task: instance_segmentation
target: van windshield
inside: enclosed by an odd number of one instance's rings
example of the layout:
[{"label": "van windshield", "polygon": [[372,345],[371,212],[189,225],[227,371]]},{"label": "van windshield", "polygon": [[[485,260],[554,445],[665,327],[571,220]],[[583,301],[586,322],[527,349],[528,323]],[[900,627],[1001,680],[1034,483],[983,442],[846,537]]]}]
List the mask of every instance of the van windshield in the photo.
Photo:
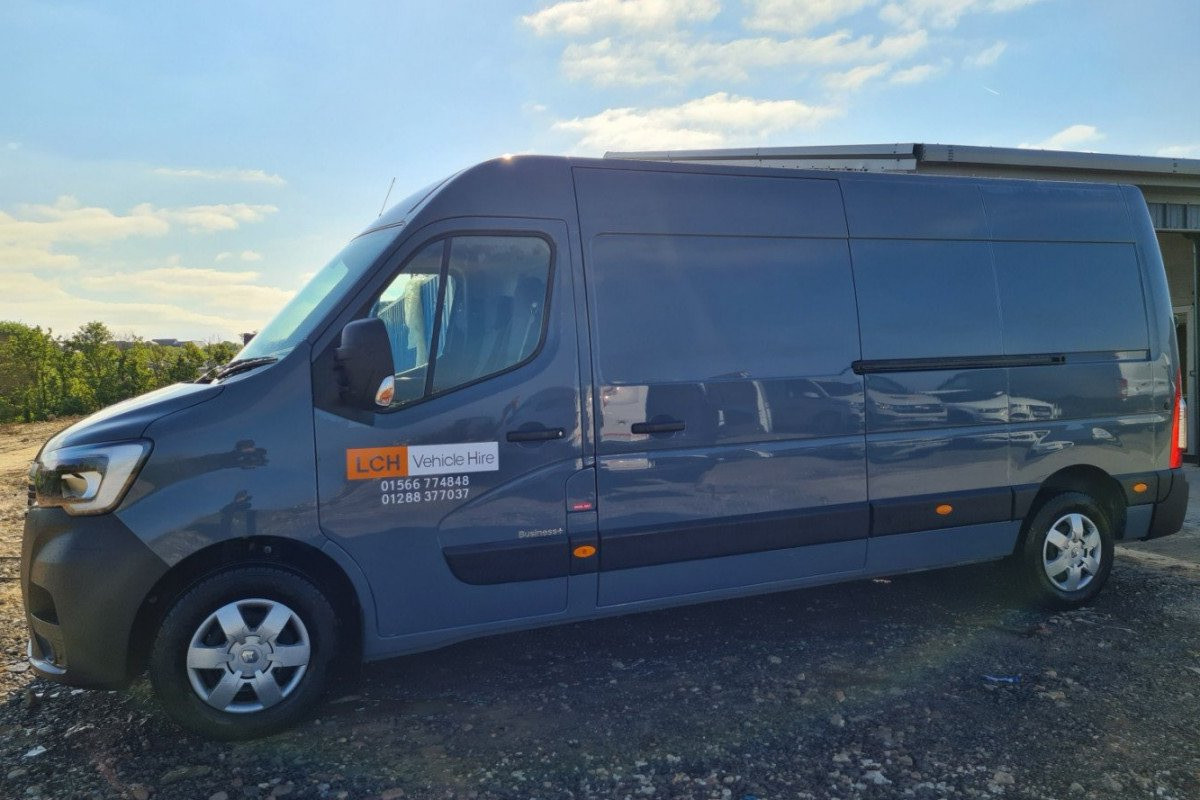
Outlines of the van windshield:
[{"label": "van windshield", "polygon": [[397,232],[396,228],[386,228],[363,235],[353,240],[306,284],[237,355],[236,361],[258,358],[282,358],[310,333],[312,328],[329,310],[352,284],[356,282],[394,240]]}]

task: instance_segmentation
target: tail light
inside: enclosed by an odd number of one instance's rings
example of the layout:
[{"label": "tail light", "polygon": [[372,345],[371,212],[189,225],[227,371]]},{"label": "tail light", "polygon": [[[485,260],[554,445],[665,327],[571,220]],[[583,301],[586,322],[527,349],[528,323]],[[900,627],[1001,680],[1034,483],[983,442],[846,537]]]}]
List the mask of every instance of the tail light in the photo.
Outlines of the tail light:
[{"label": "tail light", "polygon": [[1182,456],[1187,447],[1188,432],[1186,412],[1186,402],[1182,396],[1182,386],[1181,373],[1177,372],[1175,390],[1170,457],[1170,468],[1174,469],[1182,467]]}]

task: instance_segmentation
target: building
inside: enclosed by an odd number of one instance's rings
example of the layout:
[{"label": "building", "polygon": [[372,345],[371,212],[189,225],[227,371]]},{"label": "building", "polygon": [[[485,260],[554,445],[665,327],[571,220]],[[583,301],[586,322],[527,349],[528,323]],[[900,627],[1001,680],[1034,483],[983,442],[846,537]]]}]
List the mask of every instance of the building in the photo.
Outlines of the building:
[{"label": "building", "polygon": [[1197,330],[1200,319],[1200,296],[1196,290],[1200,279],[1200,159],[1192,159],[938,144],[900,143],[896,144],[732,149],[714,150],[622,152],[608,153],[606,158],[617,158],[780,168],[817,169],[1080,181],[1133,184],[1140,188],[1148,205],[1164,260],[1174,308],[1177,333],[1184,370],[1184,390],[1189,410],[1189,454],[1197,454],[1198,416],[1200,409]]}]

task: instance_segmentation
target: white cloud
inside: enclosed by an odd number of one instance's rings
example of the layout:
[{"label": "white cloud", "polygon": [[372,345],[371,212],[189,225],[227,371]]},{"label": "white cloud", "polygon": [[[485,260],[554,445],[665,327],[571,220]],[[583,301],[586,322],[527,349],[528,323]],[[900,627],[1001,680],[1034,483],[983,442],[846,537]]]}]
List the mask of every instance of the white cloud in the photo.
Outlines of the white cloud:
[{"label": "white cloud", "polygon": [[219,263],[236,258],[247,262],[260,261],[264,258],[261,254],[253,250],[245,250],[240,253],[236,253],[228,251],[218,253],[214,260]]},{"label": "white cloud", "polygon": [[1094,126],[1083,124],[1075,124],[1061,130],[1044,140],[1033,143],[1020,143],[1019,147],[1028,149],[1069,150],[1077,149],[1083,145],[1094,143],[1104,139],[1105,135]]},{"label": "white cloud", "polygon": [[1173,145],[1160,148],[1155,154],[1159,156],[1174,158],[1200,158],[1200,143],[1183,145]]},{"label": "white cloud", "polygon": [[116,297],[136,297],[153,298],[156,302],[181,301],[191,305],[198,305],[208,311],[228,314],[233,312],[245,319],[258,319],[260,324],[291,297],[293,292],[260,284],[259,273],[251,271],[233,272],[207,268],[176,267],[157,268],[132,272],[118,272],[101,275],[83,275],[74,280],[72,284],[88,290],[88,295],[93,297],[106,291],[114,293]]},{"label": "white cloud", "polygon": [[595,154],[607,150],[670,149],[689,149],[725,146],[735,139],[756,141],[769,134],[784,130],[815,127],[839,114],[840,110],[834,107],[809,105],[795,100],[761,100],[719,92],[675,106],[645,109],[613,108],[592,116],[559,121],[554,124],[555,129],[579,135],[578,150]]},{"label": "white cloud", "polygon": [[[239,333],[259,328],[272,309],[231,310],[227,312],[199,310],[158,298],[134,299],[124,289],[111,298],[105,299],[74,293],[74,283],[26,272],[6,275],[4,300],[0,308],[0,317],[52,329],[60,333],[68,333],[89,320],[102,320],[111,330],[148,337],[170,337],[205,340],[212,338],[231,339]],[[233,287],[224,286],[226,292]]]},{"label": "white cloud", "polygon": [[23,204],[18,207],[21,219],[0,211],[0,243],[21,242],[28,244],[44,244],[52,242],[81,242],[91,244],[137,236],[162,235],[170,226],[147,205],[137,206],[127,214],[115,213],[106,208],[82,206],[75,197],[63,195],[52,204]]},{"label": "white cloud", "polygon": [[707,22],[714,18],[721,8],[718,0],[564,0],[522,17],[522,21],[540,35],[586,36],[600,30],[615,29],[626,31],[643,31],[669,29],[683,23]]},{"label": "white cloud", "polygon": [[866,7],[877,4],[880,0],[746,0],[751,13],[742,22],[747,29],[787,33],[800,33],[854,14]]},{"label": "white cloud", "polygon": [[137,237],[159,237],[169,233],[173,223],[181,224],[192,232],[211,232],[237,229],[241,224],[258,222],[277,210],[274,206],[239,204],[204,205],[176,208],[156,208],[148,204],[139,204],[126,213],[115,212],[107,208],[84,206],[73,196],[61,196],[52,204],[25,204],[18,206],[16,215],[0,211],[0,269],[67,268],[79,265],[78,256],[56,251],[63,245],[94,246]]},{"label": "white cloud", "polygon": [[62,196],[53,205],[28,204],[20,205],[16,216],[0,210],[0,269],[65,268],[74,266],[79,262],[76,256],[54,252],[54,246],[61,244],[76,244],[93,245],[135,237],[161,236],[169,230],[169,223],[154,214],[148,206],[139,206],[127,214],[116,213],[104,208],[82,206],[74,197]]},{"label": "white cloud", "polygon": [[[0,231],[0,274],[12,269],[38,269],[55,270],[70,269],[78,266],[80,259],[77,255],[53,252],[45,247],[28,245],[4,240],[2,231]],[[0,220],[0,229],[4,221]]]},{"label": "white cloud", "polygon": [[22,143],[15,141],[10,141],[5,144],[5,148],[10,151],[14,151],[20,149]]},{"label": "white cloud", "polygon": [[1032,5],[1043,0],[894,0],[883,7],[880,12],[880,18],[885,22],[907,29],[912,29],[930,26],[937,28],[948,29],[956,27],[963,16],[973,13],[1006,13]]},{"label": "white cloud", "polygon": [[692,42],[677,38],[645,41],[604,39],[588,44],[571,44],[564,50],[562,61],[563,73],[570,79],[587,81],[599,86],[652,84],[656,83],[687,84],[699,79],[746,80],[755,69],[809,66],[824,66],[902,60],[917,53],[928,45],[928,36],[922,29],[878,39],[869,35],[852,38],[850,31],[838,31],[822,37],[779,40],[767,37],[737,39],[726,42]]},{"label": "white cloud", "polygon": [[882,62],[877,64],[857,66],[843,72],[831,73],[825,76],[824,81],[827,87],[835,92],[850,92],[858,90],[866,83],[885,74],[892,66],[887,62]]},{"label": "white cloud", "polygon": [[281,186],[287,183],[280,175],[271,174],[259,169],[237,169],[233,168],[215,169],[181,168],[160,167],[154,169],[154,173],[162,176],[231,182],[260,183]]},{"label": "white cloud", "polygon": [[932,64],[921,64],[909,68],[898,70],[889,77],[889,82],[894,84],[905,85],[910,85],[920,83],[932,77],[940,72],[941,68]]},{"label": "white cloud", "polygon": [[237,203],[228,204],[200,205],[174,209],[160,209],[155,213],[164,219],[180,223],[193,232],[208,232],[237,229],[241,224],[258,222],[278,210],[275,206],[253,204]]},{"label": "white cloud", "polygon": [[1043,1],[1041,0],[991,0],[987,5],[987,10],[997,13],[1001,13],[1020,9]]},{"label": "white cloud", "polygon": [[964,66],[978,68],[984,68],[995,64],[1007,48],[1007,42],[1003,41],[997,41],[996,43],[974,55],[964,58],[963,62]]}]

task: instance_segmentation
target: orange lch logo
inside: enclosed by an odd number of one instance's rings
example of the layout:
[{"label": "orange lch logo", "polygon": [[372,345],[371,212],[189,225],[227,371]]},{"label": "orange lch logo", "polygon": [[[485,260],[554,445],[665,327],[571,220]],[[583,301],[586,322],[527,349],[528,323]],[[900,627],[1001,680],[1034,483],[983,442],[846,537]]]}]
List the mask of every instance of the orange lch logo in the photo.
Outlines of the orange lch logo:
[{"label": "orange lch logo", "polygon": [[395,446],[391,447],[346,449],[347,479],[352,480],[397,477],[406,477],[408,473],[408,455],[406,446]]}]

